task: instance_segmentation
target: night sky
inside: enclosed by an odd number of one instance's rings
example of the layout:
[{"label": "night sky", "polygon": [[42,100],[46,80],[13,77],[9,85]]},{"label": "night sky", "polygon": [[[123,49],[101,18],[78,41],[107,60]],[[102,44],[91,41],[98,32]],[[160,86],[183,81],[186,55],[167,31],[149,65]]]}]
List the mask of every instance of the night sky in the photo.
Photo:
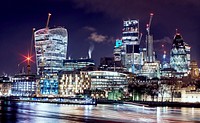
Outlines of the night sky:
[{"label": "night sky", "polygon": [[[143,35],[142,42],[144,43],[146,32],[145,27],[149,20],[149,13],[153,12],[154,16],[152,21],[151,30],[155,40],[154,47],[157,52],[158,59],[160,60],[163,50],[167,50],[167,56],[169,59],[169,50],[171,47],[172,40],[177,28],[183,37],[184,41],[192,47],[191,54],[192,59],[197,61],[200,63],[200,40],[200,0],[3,0],[0,5],[0,54],[1,58],[0,63],[0,75],[4,73],[12,75],[18,72],[18,64],[25,59],[19,54],[28,54],[28,50],[30,49],[32,36],[32,28],[40,29],[45,27],[49,11],[52,14],[49,25],[50,28],[60,26],[65,27],[68,31],[69,38],[68,43],[68,57],[75,58],[84,57],[88,56],[88,50],[90,46],[94,46],[94,50],[92,54],[92,57],[98,65],[100,57],[107,56],[112,56],[115,38],[121,38],[123,20],[130,19],[140,19],[140,31]],[[161,49],[161,44],[165,44],[166,49]],[[35,64],[32,62],[33,69],[35,72]],[[23,63],[19,67],[25,66],[27,64]]]}]

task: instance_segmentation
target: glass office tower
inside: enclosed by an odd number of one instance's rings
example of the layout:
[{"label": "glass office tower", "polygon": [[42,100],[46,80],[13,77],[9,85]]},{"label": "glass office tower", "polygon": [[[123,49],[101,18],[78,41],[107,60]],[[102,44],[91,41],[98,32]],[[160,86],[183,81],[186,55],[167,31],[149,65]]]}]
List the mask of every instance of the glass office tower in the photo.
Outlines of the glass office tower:
[{"label": "glass office tower", "polygon": [[178,33],[177,33],[174,38],[173,43],[173,44],[170,54],[170,64],[178,73],[187,74],[188,70],[189,70],[188,65],[188,61],[187,54],[188,54],[186,50],[185,42],[183,40],[182,36]]},{"label": "glass office tower", "polygon": [[41,76],[41,80],[39,83],[40,89],[40,93],[43,94],[57,94],[58,92],[58,87],[57,72],[63,69],[63,60],[65,60],[66,59],[67,51],[68,38],[68,34],[66,29],[61,27],[57,27],[59,28],[48,29],[50,28],[45,28],[35,31],[34,35],[35,41],[36,60],[37,70],[37,74]]}]

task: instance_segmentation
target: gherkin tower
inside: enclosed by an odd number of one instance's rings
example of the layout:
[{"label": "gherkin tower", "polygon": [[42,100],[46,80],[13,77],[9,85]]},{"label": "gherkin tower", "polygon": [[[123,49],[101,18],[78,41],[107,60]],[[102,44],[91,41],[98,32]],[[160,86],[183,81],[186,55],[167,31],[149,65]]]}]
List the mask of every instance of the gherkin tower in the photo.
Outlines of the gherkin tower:
[{"label": "gherkin tower", "polygon": [[188,65],[188,61],[186,48],[186,44],[183,39],[182,37],[179,33],[175,33],[177,34],[174,36],[172,48],[170,54],[170,64],[172,68],[174,68],[177,72],[178,73],[187,74],[189,68]]}]

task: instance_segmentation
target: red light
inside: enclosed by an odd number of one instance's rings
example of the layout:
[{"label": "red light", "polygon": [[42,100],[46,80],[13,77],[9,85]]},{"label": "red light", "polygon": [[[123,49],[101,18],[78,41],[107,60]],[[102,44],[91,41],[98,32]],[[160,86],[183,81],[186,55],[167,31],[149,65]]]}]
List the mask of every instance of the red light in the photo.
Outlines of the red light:
[{"label": "red light", "polygon": [[151,13],[150,12],[150,16],[153,16],[155,14]]},{"label": "red light", "polygon": [[35,63],[32,59],[33,56],[30,56],[29,54],[26,56],[22,54],[20,54],[21,56],[25,58],[21,63],[18,64],[20,64],[26,62],[28,62],[29,65],[30,61],[34,63]]},{"label": "red light", "polygon": [[30,61],[32,59],[29,57],[27,57],[27,60]]}]

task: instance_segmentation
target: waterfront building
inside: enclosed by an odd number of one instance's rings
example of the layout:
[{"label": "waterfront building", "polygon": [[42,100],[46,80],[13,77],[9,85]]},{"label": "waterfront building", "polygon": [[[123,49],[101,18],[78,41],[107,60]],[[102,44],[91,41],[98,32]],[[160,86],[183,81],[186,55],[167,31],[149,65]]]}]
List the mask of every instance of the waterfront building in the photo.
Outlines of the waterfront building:
[{"label": "waterfront building", "polygon": [[91,90],[96,90],[94,89],[103,90],[113,90],[122,88],[123,89],[127,88],[128,84],[128,75],[124,73],[115,72],[111,71],[89,71],[88,74],[91,78]]},{"label": "waterfront building", "polygon": [[95,64],[94,60],[85,58],[80,58],[82,59],[78,59],[76,60],[70,59],[64,60],[63,65],[64,63],[63,67],[64,65],[64,71],[71,71],[80,70],[89,66],[95,66]]},{"label": "waterfront building", "polygon": [[108,92],[121,89],[123,90],[127,90],[128,84],[130,77],[128,74],[110,71],[63,71],[59,73],[59,96],[70,96],[78,94],[83,94],[83,95],[87,92],[85,91],[91,90],[90,95],[95,98],[107,98],[108,96]]},{"label": "waterfront building", "polygon": [[33,74],[17,74],[19,75],[15,75],[12,79],[12,89],[11,89],[13,97],[14,96],[34,96],[36,93],[36,88],[37,90],[36,83],[37,76]]},{"label": "waterfront building", "polygon": [[183,74],[183,76],[187,76],[189,68],[188,63],[189,59],[188,58],[189,54],[188,56],[188,51],[186,51],[185,41],[184,43],[182,36],[178,33],[176,33],[176,35],[174,37],[172,48],[170,54],[170,63],[171,67],[175,69],[178,72],[176,73]]},{"label": "waterfront building", "polygon": [[88,76],[88,72],[84,71],[63,71],[59,73],[59,96],[72,96],[78,94],[84,94],[85,89],[86,90],[89,90],[91,86],[91,79],[89,75]]},{"label": "waterfront building", "polygon": [[198,103],[200,102],[200,91],[199,90],[193,91],[189,91],[185,89],[184,88],[181,92],[181,102],[185,102]]},{"label": "waterfront building", "polygon": [[40,79],[37,80],[38,86],[38,88],[37,95],[42,96],[47,96],[51,95],[52,96],[56,96],[58,93],[58,88],[59,84],[58,79],[58,74],[56,73],[52,74],[48,74],[48,76],[40,76]]},{"label": "waterfront building", "polygon": [[58,71],[63,70],[63,62],[66,58],[67,53],[68,35],[67,31],[65,28],[59,27],[57,28],[51,28],[53,29],[46,28],[40,29],[36,31],[35,30],[34,36],[35,42],[36,60],[37,70],[37,74],[41,76],[41,80],[39,83],[41,88],[39,89],[41,94],[45,94],[43,95],[50,94],[54,94],[52,95],[58,94],[58,77],[56,77],[58,72]]},{"label": "waterfront building", "polygon": [[1,76],[3,77],[0,77],[0,96],[10,96],[11,94],[11,85],[12,83],[10,77],[5,76]]}]

